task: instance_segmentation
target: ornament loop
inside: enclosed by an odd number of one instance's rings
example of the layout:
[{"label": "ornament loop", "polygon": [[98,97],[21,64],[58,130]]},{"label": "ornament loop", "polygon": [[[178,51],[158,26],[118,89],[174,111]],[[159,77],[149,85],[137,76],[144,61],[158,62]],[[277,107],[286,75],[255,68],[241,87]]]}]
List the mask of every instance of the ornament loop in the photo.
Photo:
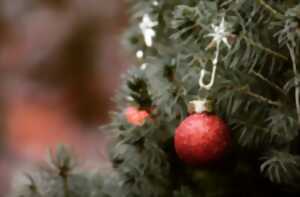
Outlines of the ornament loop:
[{"label": "ornament loop", "polygon": [[205,84],[204,79],[205,76],[208,71],[204,69],[201,70],[200,75],[199,84],[201,88],[206,88],[204,89],[210,90],[214,84],[215,79],[216,75],[217,66],[215,63],[213,66],[211,77],[209,83]]}]

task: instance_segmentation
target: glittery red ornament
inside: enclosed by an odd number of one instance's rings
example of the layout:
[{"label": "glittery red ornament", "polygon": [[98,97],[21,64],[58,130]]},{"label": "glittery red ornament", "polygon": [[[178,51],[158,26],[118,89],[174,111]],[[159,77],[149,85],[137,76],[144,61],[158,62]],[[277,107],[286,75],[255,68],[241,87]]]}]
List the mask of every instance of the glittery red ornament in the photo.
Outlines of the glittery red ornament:
[{"label": "glittery red ornament", "polygon": [[178,157],[188,164],[195,165],[207,164],[208,162],[216,160],[220,158],[224,153],[229,144],[230,139],[229,130],[227,126],[222,119],[215,115],[204,112],[191,115],[188,117],[177,127],[175,135],[175,147]]},{"label": "glittery red ornament", "polygon": [[142,126],[145,122],[148,117],[149,117],[149,113],[147,111],[143,110],[139,110],[138,108],[134,107],[130,106],[132,107],[127,107],[124,113],[125,116],[128,122],[129,123],[136,126]]}]

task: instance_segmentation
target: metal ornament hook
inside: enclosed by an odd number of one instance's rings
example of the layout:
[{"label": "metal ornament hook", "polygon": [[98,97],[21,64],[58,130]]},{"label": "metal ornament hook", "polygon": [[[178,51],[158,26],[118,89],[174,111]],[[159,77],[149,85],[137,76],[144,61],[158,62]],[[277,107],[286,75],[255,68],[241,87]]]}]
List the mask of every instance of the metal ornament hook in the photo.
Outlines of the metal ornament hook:
[{"label": "metal ornament hook", "polygon": [[200,87],[207,89],[205,90],[210,90],[214,84],[215,79],[216,75],[217,66],[215,63],[213,66],[211,77],[209,83],[205,84],[204,82],[204,78],[206,74],[207,72],[208,74],[208,71],[204,69],[201,70],[200,75],[199,83]]},{"label": "metal ornament hook", "polygon": [[205,74],[208,72],[204,69],[202,69],[200,73],[200,77],[199,82],[200,87],[204,88],[208,90],[210,90],[214,84],[215,80],[217,67],[219,59],[220,49],[220,42],[217,42],[216,50],[215,55],[215,57],[212,62],[213,64],[212,72],[210,82],[207,84],[204,83],[204,80]]}]

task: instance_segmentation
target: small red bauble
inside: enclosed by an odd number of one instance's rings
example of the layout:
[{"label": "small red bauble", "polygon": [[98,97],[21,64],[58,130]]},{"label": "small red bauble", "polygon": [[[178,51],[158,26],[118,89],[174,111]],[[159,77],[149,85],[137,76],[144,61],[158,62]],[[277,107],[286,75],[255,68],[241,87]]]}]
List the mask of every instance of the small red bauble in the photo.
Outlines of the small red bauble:
[{"label": "small red bauble", "polygon": [[124,113],[126,118],[128,122],[129,123],[135,126],[142,126],[145,122],[148,117],[149,117],[149,113],[147,111],[143,110],[139,110],[138,108],[134,107],[130,106],[132,107],[127,107]]},{"label": "small red bauble", "polygon": [[195,114],[189,116],[177,127],[175,135],[175,148],[178,156],[186,163],[192,165],[197,165],[206,164],[211,161],[219,159],[224,153],[229,144],[230,138],[229,130],[227,126],[222,119],[215,115],[204,112]]}]

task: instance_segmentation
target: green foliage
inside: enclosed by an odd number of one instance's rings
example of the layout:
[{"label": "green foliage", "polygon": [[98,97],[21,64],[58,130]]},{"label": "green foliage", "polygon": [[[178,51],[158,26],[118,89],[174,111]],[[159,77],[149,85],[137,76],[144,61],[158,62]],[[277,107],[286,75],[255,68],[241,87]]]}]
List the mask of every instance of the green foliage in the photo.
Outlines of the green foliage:
[{"label": "green foliage", "polygon": [[144,78],[142,74],[139,73],[141,72],[133,72],[133,76],[129,75],[127,82],[127,87],[129,92],[129,96],[141,107],[146,108],[148,108],[152,106],[152,99],[150,95],[148,86],[147,82]]},{"label": "green foliage", "polygon": [[299,177],[300,173],[299,168],[300,157],[298,156],[293,155],[286,152],[274,151],[273,151],[264,157],[265,162],[261,165],[261,171],[267,175],[272,181],[279,183],[288,183],[292,182],[294,185],[295,181],[299,181]]},{"label": "green foliage", "polygon": [[[298,87],[298,75],[293,68],[298,67],[299,51],[299,6],[296,1],[266,1],[262,0],[252,1],[241,0],[213,1],[204,0],[200,1],[187,1],[159,2],[159,7],[154,7],[151,1],[131,1],[136,5],[148,6],[147,10],[144,6],[143,13],[139,12],[134,13],[132,26],[137,28],[143,14],[147,13],[161,24],[155,28],[158,34],[153,48],[142,47],[147,57],[143,59],[148,65],[145,75],[153,101],[155,122],[160,124],[169,134],[163,144],[172,138],[176,125],[187,116],[187,105],[190,100],[202,97],[208,97],[214,100],[216,112],[227,120],[232,129],[233,146],[231,154],[238,154],[236,161],[248,163],[247,168],[255,169],[262,181],[264,173],[273,182],[289,185],[295,183],[287,177],[300,167],[297,159],[292,162],[287,155],[296,155],[300,152],[290,147],[298,144],[299,124],[294,92]],[[211,40],[205,36],[212,31],[211,24],[218,24],[224,15],[227,22],[227,28],[232,34],[228,39],[232,46],[229,50],[221,45],[221,49],[216,82],[212,90],[199,89],[198,82],[200,70],[205,67],[210,69],[215,49]],[[269,159],[264,163],[259,159],[268,153],[282,152],[283,147],[285,156],[275,156],[287,162],[283,170],[275,166],[275,159],[271,163]],[[254,163],[245,161],[240,152],[250,155]],[[179,197],[181,192],[188,195],[188,191],[182,188],[175,191]],[[143,40],[142,35],[139,31],[136,36]],[[261,174],[256,166],[261,164]],[[276,157],[272,154],[268,154],[270,159]],[[132,135],[129,139],[135,139]],[[182,185],[187,183],[182,181]]]},{"label": "green foliage", "polygon": [[[162,150],[152,139],[156,137],[156,132],[161,131],[156,128],[149,127],[149,123],[142,128],[144,129],[133,127],[128,124],[127,128],[122,128],[118,131],[119,133],[118,142],[112,146],[111,160],[118,173],[119,178],[118,182],[122,190],[122,196],[139,196],[141,192],[144,192],[144,196],[162,196],[166,191],[168,187],[168,183],[167,179],[169,171],[168,164],[165,153]],[[154,190],[151,188],[157,188]]]},{"label": "green foliage", "polygon": [[20,186],[9,196],[13,197],[76,197],[86,197],[91,196],[92,192],[91,187],[91,183],[87,176],[81,173],[75,172],[75,161],[65,147],[61,146],[57,150],[55,155],[50,154],[50,160],[48,165],[42,167],[36,172],[31,175],[26,175],[27,181],[28,183]]}]

